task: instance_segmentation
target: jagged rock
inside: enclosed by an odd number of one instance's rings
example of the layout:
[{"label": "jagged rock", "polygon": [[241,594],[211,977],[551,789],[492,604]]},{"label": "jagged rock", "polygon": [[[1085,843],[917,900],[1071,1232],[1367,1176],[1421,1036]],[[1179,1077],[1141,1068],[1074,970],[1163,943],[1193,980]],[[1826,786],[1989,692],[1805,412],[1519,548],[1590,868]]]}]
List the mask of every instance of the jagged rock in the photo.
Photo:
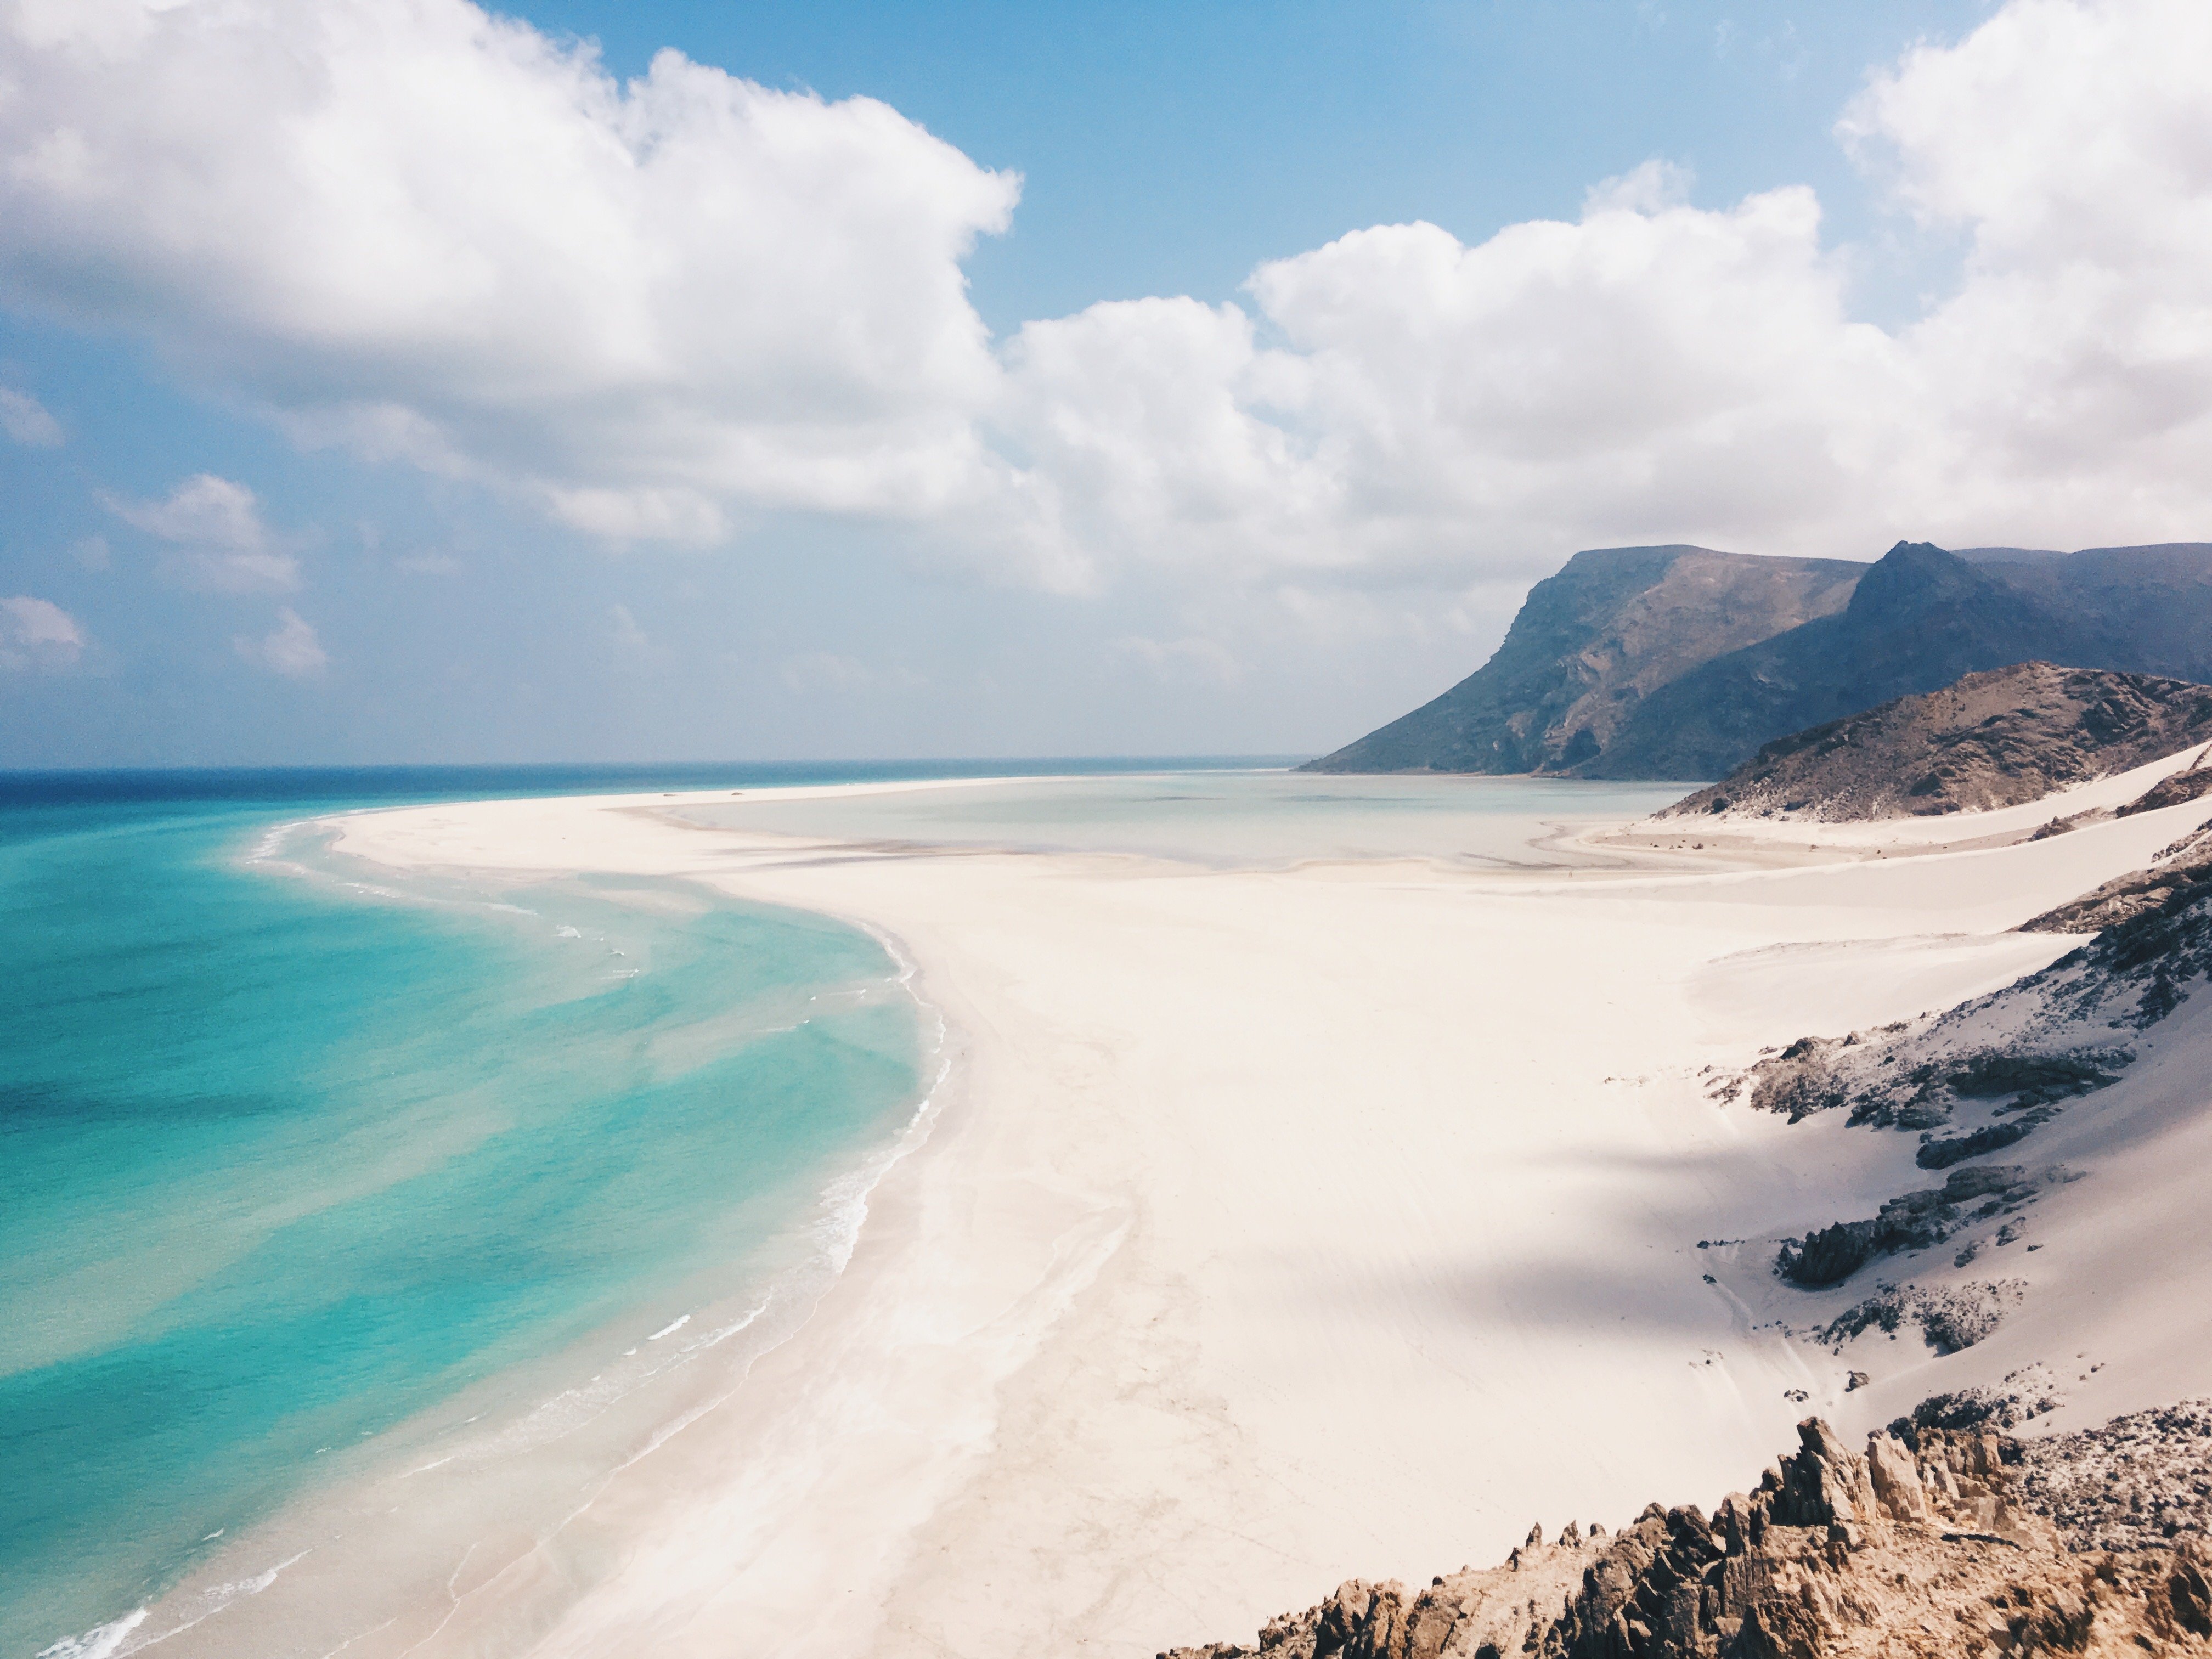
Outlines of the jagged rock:
[{"label": "jagged rock", "polygon": [[1818,1418],[1799,1426],[1800,1446],[1765,1472],[1756,1492],[1724,1498],[1710,1521],[1697,1507],[1648,1508],[1638,1522],[1601,1543],[1522,1546],[1516,1569],[1462,1570],[1411,1597],[1401,1583],[1349,1581],[1313,1609],[1270,1623],[1256,1645],[1178,1649],[1164,1659],[1501,1659],[1510,1654],[1570,1659],[1869,1659],[1876,1655],[2212,1653],[2212,1588],[2196,1547],[2070,1554],[2051,1524],[2021,1503],[2018,1448],[1984,1427],[1942,1428],[1908,1421],[1869,1437],[1865,1453],[1853,1452]]},{"label": "jagged rock", "polygon": [[1875,1258],[1929,1248],[1952,1236],[1972,1218],[1962,1212],[1964,1205],[1994,1195],[2002,1203],[2027,1202],[2037,1190],[2019,1165],[1983,1165],[1954,1171],[1942,1187],[1905,1194],[1885,1203],[1874,1219],[1838,1223],[1781,1246],[1775,1260],[1775,1272],[1787,1281],[1806,1289],[1823,1289],[1843,1282]]},{"label": "jagged rock", "polygon": [[1963,1136],[1928,1139],[1916,1153],[1916,1164],[1923,1169],[1938,1170],[2004,1148],[2025,1138],[2041,1118],[2031,1117],[1988,1126]]}]

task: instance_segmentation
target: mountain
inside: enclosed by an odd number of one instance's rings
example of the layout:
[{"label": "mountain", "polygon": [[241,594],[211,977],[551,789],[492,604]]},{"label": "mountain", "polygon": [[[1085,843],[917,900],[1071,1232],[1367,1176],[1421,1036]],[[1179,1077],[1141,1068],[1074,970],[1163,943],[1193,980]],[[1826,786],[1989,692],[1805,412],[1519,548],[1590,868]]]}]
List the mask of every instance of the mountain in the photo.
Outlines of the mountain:
[{"label": "mountain", "polygon": [[1532,589],[1503,642],[1484,667],[1428,704],[1304,769],[1328,772],[1442,771],[1502,774],[1566,770],[1600,753],[1639,699],[1700,664],[1842,609],[1868,566],[1839,561],[1758,557],[1679,544],[1585,550]]},{"label": "mountain", "polygon": [[1903,698],[1770,742],[1719,783],[1689,796],[1662,817],[1724,811],[1767,816],[1784,813],[1823,821],[1859,820],[1993,809],[2034,800],[2061,788],[2120,772],[2212,740],[2212,687],[2162,678],[2028,662],[1966,676],[1940,690]]},{"label": "mountain", "polygon": [[[1318,771],[1533,771],[1600,778],[1718,777],[1769,741],[1903,696],[1933,691],[1968,674],[2031,660],[2212,681],[2212,543],[2094,549],[2069,554],[1982,548],[1964,557],[1928,544],[1899,543],[1873,566],[1726,555],[1691,549],[1612,550],[1577,555],[1559,574],[1536,586],[1491,663],[1434,702],[1309,767]],[[1696,566],[1678,577],[1673,568],[1695,554],[1716,590],[1701,605]]]}]

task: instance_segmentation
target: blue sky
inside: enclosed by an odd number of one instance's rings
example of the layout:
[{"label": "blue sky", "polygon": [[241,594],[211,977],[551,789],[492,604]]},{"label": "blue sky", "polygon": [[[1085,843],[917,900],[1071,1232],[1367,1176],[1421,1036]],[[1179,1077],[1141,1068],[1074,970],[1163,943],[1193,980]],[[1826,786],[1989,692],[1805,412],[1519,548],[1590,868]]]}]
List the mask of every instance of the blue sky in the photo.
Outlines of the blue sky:
[{"label": "blue sky", "polygon": [[2197,471],[2212,381],[2189,322],[2203,307],[2205,118],[2187,85],[2195,9],[2150,0],[1858,5],[952,6],[535,3],[499,27],[459,0],[174,7],[88,0],[49,27],[31,9],[0,23],[0,66],[32,92],[0,117],[0,765],[1321,751],[1434,694],[1484,658],[1528,584],[1580,545],[1655,539],[1871,558],[1898,535],[2070,545],[2203,534]]}]

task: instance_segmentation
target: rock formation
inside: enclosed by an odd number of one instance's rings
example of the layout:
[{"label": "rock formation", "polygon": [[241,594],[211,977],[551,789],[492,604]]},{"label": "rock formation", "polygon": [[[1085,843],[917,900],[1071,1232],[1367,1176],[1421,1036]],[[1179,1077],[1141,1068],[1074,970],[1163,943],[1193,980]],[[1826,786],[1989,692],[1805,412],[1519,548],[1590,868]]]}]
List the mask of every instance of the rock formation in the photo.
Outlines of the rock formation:
[{"label": "rock formation", "polygon": [[[2029,662],[1966,676],[1938,690],[1911,696],[1777,739],[1720,782],[1691,795],[1660,816],[1693,816],[1721,812],[1825,821],[1864,820],[1994,809],[2038,799],[2063,787],[2124,771],[2212,741],[2212,687],[2148,676]],[[2124,812],[2192,799],[2187,787],[2170,778]],[[2212,769],[2205,769],[2201,781],[2212,787]]]},{"label": "rock formation", "polygon": [[1768,558],[1674,545],[1584,550],[1531,590],[1501,646],[1483,668],[1426,705],[1305,769],[1334,772],[1444,771],[1498,774],[1566,770],[1601,751],[1639,698],[1707,660],[1841,609],[1866,567],[1840,561]]},{"label": "rock formation", "polygon": [[[1753,1107],[1800,1119],[1815,1112],[1845,1110],[1851,1124],[1917,1132],[1922,1142],[1915,1161],[1930,1170],[1960,1165],[2016,1145],[2077,1101],[2112,1085],[2199,979],[2212,972],[2212,865],[2189,879],[2144,872],[2101,888],[2029,926],[2087,918],[2083,912],[2112,908],[2122,918],[2040,971],[1943,1012],[1833,1038],[1806,1036],[1758,1062],[1733,1084]],[[1903,1236],[1910,1218],[1952,1200],[1925,1192],[1905,1194],[1870,1221],[1848,1223],[1813,1258],[1824,1262],[1864,1246],[1866,1260],[1887,1249],[1925,1247],[1881,1242]],[[1814,1235],[1801,1249],[1797,1272],[1826,1273],[1802,1255],[1824,1236]],[[1990,1178],[1959,1168],[1946,1185]],[[2203,832],[2180,844],[2193,849],[2209,837]]]},{"label": "rock formation", "polygon": [[2022,1503],[2050,1518],[2075,1551],[2153,1548],[2183,1537],[2203,1540],[2212,1532],[2212,1401],[2200,1400],[2130,1413],[2096,1428],[2026,1442],[2021,1444],[2018,1487]]},{"label": "rock formation", "polygon": [[1800,1447],[1766,1471],[1754,1492],[1729,1494],[1709,1519],[1697,1507],[1650,1508],[1617,1535],[1570,1534],[1547,1546],[1537,1531],[1499,1567],[1437,1577],[1425,1589],[1353,1579],[1316,1607],[1270,1621],[1254,1643],[1181,1649],[1160,1659],[1815,1659],[1819,1656],[2043,1654],[2125,1655],[2212,1653],[2212,1595],[2200,1531],[2160,1538],[2161,1547],[2074,1553],[2050,1520],[2033,1510],[2020,1473],[2021,1449],[1987,1427],[1943,1429],[1902,1419],[1853,1452],[1818,1418],[1799,1425]]},{"label": "rock formation", "polygon": [[[2162,849],[2148,867],[2110,880],[2093,890],[2021,924],[2022,932],[2100,933],[2151,914],[2179,914],[2212,890],[2212,827],[2205,827]],[[2154,794],[2180,780],[2212,779],[2212,769],[2200,766],[2166,780],[2149,792]]]},{"label": "rock formation", "polygon": [[1769,741],[1905,696],[1933,691],[1966,674],[2035,660],[2212,683],[2212,544],[2090,550],[2069,555],[2022,555],[2016,550],[1948,550],[1902,542],[1873,566],[1728,555],[1687,548],[1610,550],[1578,555],[1556,576],[1535,586],[1497,654],[1480,672],[1420,709],[1315,763],[1311,769],[1342,772],[1547,772],[1607,779],[1721,777]]},{"label": "rock formation", "polygon": [[1927,1249],[1952,1237],[1973,1220],[2013,1212],[2034,1199],[2039,1183],[2017,1165],[1979,1165],[1954,1170],[1943,1187],[1907,1193],[1882,1205],[1875,1218],[1836,1224],[1784,1244],[1776,1261],[1776,1272],[1785,1279],[1809,1290],[1840,1285],[1876,1258]]}]

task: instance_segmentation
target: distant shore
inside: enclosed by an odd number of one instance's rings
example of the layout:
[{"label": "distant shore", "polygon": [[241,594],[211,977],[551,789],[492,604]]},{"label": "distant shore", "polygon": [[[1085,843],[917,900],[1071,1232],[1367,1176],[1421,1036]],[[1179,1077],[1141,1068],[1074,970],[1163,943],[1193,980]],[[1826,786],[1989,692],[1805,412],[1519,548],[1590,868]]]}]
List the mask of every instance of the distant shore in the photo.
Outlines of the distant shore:
[{"label": "distant shore", "polygon": [[[1706,1501],[1715,1473],[1754,1466],[1808,1410],[1872,1423],[1928,1390],[1924,1356],[1845,1397],[1846,1367],[1778,1328],[1764,1263],[1694,1245],[1772,1233],[1808,1208],[1877,1202],[1911,1169],[1909,1142],[1869,1151],[1838,1126],[1785,1124],[1710,1098],[1711,1076],[1810,1030],[1834,1032],[1945,1005],[2043,965],[2074,941],[2003,930],[2149,858],[2174,832],[2154,812],[2034,843],[1873,860],[1862,827],[1809,826],[1772,860],[1741,836],[1725,857],[1616,829],[1603,850],[1653,862],[1649,874],[1472,872],[1407,859],[1230,872],[1118,854],[943,854],[694,827],[669,814],[690,798],[659,795],[484,802],[380,811],[343,819],[342,850],[399,866],[667,875],[859,922],[896,941],[951,1029],[952,1073],[938,1120],[878,1186],[849,1267],[802,1330],[758,1362],[739,1392],[619,1475],[580,1518],[598,1543],[586,1579],[554,1585],[524,1557],[460,1595],[392,1653],[1002,1655],[1144,1653],[1244,1628],[1340,1579],[1498,1559],[1536,1517],[1624,1520],[1656,1492]],[[2011,1352],[1996,1341],[1943,1363],[1948,1387]],[[2107,1372],[2110,1410],[2143,1404]]]}]

